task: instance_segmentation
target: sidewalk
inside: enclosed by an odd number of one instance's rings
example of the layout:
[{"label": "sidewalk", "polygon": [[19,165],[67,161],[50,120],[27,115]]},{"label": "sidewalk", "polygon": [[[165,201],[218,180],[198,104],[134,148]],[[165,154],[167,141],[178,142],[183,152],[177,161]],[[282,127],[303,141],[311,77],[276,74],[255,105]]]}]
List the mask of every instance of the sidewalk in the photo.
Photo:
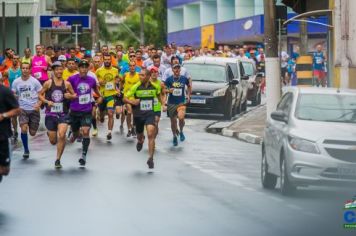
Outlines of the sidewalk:
[{"label": "sidewalk", "polygon": [[256,144],[261,144],[264,130],[266,122],[266,105],[262,105],[257,108],[245,114],[241,117],[224,128],[221,129],[221,135],[229,137],[234,137],[238,139],[249,143]]}]

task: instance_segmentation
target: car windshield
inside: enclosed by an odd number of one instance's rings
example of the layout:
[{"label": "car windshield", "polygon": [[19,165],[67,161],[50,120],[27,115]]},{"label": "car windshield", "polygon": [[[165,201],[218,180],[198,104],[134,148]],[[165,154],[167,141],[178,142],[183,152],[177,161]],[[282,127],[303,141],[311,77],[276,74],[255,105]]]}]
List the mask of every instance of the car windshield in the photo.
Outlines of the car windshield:
[{"label": "car windshield", "polygon": [[252,63],[248,62],[242,62],[242,65],[244,69],[245,75],[247,75],[252,76],[254,73],[254,71]]},{"label": "car windshield", "polygon": [[191,76],[193,81],[205,81],[209,82],[222,83],[226,82],[226,71],[224,66],[217,65],[201,64],[185,64],[184,66],[187,70]]},{"label": "car windshield", "polygon": [[329,94],[301,94],[299,98],[296,110],[296,118],[303,120],[319,121],[330,122],[335,122],[356,123],[356,95]]}]

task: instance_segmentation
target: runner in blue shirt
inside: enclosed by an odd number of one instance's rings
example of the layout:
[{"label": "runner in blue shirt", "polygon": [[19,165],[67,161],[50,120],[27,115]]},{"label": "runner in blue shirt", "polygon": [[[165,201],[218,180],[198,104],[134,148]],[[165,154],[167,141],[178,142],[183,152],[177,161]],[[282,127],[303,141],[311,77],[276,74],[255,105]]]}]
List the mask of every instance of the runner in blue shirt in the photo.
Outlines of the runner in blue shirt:
[{"label": "runner in blue shirt", "polygon": [[[192,84],[190,80],[186,77],[180,75],[180,71],[181,67],[179,64],[174,64],[172,70],[173,68],[173,76],[168,77],[166,81],[165,80],[166,93],[169,94],[167,107],[168,113],[169,118],[170,116],[171,122],[171,127],[173,135],[173,145],[177,147],[178,143],[177,134],[179,134],[181,143],[186,139],[183,133],[183,130],[185,123],[186,104],[190,102],[191,95],[192,89]],[[177,117],[179,121],[179,133],[177,126]],[[187,86],[187,96],[185,90]]]}]

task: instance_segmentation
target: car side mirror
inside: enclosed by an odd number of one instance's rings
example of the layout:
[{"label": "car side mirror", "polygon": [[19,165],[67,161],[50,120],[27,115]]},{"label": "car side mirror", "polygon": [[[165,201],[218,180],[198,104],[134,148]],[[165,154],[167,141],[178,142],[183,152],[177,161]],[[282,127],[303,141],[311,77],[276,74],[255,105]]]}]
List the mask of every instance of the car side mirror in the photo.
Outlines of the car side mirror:
[{"label": "car side mirror", "polygon": [[238,85],[239,83],[239,81],[236,77],[234,80],[233,78],[230,82],[231,85]]},{"label": "car side mirror", "polygon": [[271,118],[274,120],[282,122],[287,124],[288,122],[287,115],[282,111],[275,111],[271,113]]},{"label": "car side mirror", "polygon": [[247,75],[245,75],[240,78],[243,80],[249,80],[250,77]]}]

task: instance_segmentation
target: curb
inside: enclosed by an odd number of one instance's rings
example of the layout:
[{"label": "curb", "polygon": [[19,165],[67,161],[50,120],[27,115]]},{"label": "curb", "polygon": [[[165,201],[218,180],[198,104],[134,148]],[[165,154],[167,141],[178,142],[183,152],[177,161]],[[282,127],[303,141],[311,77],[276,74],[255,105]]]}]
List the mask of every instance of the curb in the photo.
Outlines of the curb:
[{"label": "curb", "polygon": [[254,144],[258,144],[258,145],[262,144],[263,138],[259,136],[253,135],[255,134],[246,133],[242,133],[236,132],[232,130],[225,128],[224,127],[221,134],[226,137],[233,137],[239,140],[249,143]]}]

